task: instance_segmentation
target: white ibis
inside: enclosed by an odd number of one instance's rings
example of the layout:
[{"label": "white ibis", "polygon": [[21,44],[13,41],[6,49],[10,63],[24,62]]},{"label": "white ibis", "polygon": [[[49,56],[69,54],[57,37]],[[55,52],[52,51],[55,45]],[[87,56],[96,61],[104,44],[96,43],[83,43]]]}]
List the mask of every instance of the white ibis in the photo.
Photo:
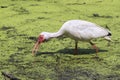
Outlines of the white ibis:
[{"label": "white ibis", "polygon": [[48,32],[44,32],[40,33],[40,34],[36,43],[34,46],[33,50],[32,51],[33,55],[38,51],[39,45],[43,42],[52,38],[61,37],[59,36],[65,35],[70,38],[74,39],[75,41],[75,53],[77,53],[77,45],[78,41],[85,41],[90,43],[96,51],[96,55],[97,57],[98,49],[95,45],[95,44],[91,42],[91,40],[97,38],[102,37],[108,41],[111,41],[110,35],[111,37],[111,32],[109,30],[102,27],[94,23],[82,20],[70,20],[66,22],[62,25],[62,26],[58,32],[52,33]]}]

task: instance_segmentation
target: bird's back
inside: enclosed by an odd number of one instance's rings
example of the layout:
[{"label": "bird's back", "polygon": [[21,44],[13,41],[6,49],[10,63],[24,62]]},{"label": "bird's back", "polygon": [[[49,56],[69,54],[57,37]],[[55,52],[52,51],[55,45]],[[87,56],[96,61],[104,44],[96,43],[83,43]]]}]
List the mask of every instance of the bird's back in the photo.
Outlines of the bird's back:
[{"label": "bird's back", "polygon": [[66,22],[65,22],[62,27],[61,30],[65,30],[63,31],[70,37],[77,40],[79,39],[80,40],[89,40],[94,38],[103,37],[107,35],[110,31],[104,28],[99,26],[99,25],[94,24],[96,23],[87,22],[89,21],[79,20],[70,20]]}]

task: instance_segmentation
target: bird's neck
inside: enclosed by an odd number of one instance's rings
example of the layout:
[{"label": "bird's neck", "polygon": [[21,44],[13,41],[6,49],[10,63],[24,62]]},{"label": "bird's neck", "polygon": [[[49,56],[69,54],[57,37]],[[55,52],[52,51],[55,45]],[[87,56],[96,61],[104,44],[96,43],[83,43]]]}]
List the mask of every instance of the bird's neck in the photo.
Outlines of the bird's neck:
[{"label": "bird's neck", "polygon": [[62,36],[64,33],[63,31],[59,30],[58,32],[50,33],[49,33],[51,38],[54,38]]}]

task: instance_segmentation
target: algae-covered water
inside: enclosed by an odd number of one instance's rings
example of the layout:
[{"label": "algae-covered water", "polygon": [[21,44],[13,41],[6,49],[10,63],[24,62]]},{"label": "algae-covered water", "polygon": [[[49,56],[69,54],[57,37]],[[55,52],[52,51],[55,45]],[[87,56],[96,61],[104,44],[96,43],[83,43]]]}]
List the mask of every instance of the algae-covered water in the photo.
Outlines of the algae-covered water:
[{"label": "algae-covered water", "polygon": [[[3,72],[9,73],[22,80],[120,80],[120,24],[120,1],[118,0],[0,0],[0,71]],[[97,24],[104,27],[108,26],[110,29],[112,33],[112,38],[113,42],[111,42],[110,46],[107,45],[107,41],[104,40],[100,38],[100,39],[93,40],[94,44],[95,42],[99,49],[99,58],[93,58],[95,55],[95,50],[92,49],[90,44],[88,43],[83,42],[79,42],[79,51],[77,55],[73,55],[74,45],[74,40],[72,40],[68,38],[64,38],[52,39],[49,41],[42,44],[36,56],[32,56],[31,51],[38,36],[40,32],[44,31],[51,32],[55,32],[59,30],[59,29],[65,21],[71,20],[72,19],[80,19],[85,20],[96,23]],[[4,80],[4,76],[0,74],[0,80]]]}]

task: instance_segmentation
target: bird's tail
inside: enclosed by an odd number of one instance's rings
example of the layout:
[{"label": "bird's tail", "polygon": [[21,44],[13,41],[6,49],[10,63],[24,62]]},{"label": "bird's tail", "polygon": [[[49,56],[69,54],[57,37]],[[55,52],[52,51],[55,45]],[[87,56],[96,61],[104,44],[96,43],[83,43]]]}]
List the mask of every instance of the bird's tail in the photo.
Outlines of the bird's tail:
[{"label": "bird's tail", "polygon": [[108,32],[108,33],[104,38],[109,41],[112,41],[111,38],[112,35],[111,32]]},{"label": "bird's tail", "polygon": [[109,27],[107,26],[109,25],[106,25],[106,29],[108,33],[104,38],[109,41],[113,41],[111,39],[112,34]]},{"label": "bird's tail", "polygon": [[106,39],[108,42],[108,46],[110,46],[110,42],[114,42],[111,40],[112,33],[111,35],[111,32],[108,32],[108,35],[103,38]]}]

